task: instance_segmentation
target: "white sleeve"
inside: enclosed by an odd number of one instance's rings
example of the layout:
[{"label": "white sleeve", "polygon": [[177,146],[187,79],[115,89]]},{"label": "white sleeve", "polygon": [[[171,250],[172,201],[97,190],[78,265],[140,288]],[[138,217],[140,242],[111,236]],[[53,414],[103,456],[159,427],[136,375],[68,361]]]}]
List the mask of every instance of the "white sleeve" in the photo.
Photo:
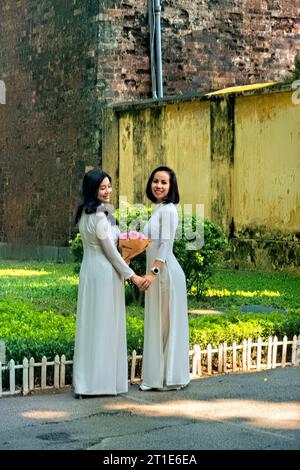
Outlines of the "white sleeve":
[{"label": "white sleeve", "polygon": [[168,207],[160,209],[159,218],[159,246],[157,254],[155,259],[162,262],[166,262],[167,257],[171,253],[173,249],[173,245],[178,222],[178,215],[175,207],[172,204],[172,208]]},{"label": "white sleeve", "polygon": [[118,273],[126,280],[136,273],[128,266],[128,264],[124,260],[117,249],[115,244],[112,239],[111,226],[104,213],[97,213],[96,218],[96,234],[102,248],[106,256]]}]

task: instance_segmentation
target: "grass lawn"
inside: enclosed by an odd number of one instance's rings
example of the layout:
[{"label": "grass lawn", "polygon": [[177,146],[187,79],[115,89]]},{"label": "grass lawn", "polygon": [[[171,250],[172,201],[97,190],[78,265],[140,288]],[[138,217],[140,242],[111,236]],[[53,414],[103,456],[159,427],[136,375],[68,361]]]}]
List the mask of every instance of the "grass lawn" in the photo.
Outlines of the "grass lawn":
[{"label": "grass lawn", "polygon": [[[78,281],[78,275],[74,273],[74,263],[37,262],[33,261],[1,261],[0,266],[0,300],[13,301],[17,300],[31,304],[34,309],[38,311],[50,310],[63,315],[74,314],[76,310],[76,305]],[[238,311],[241,306],[248,305],[260,305],[288,310],[300,308],[300,277],[295,274],[282,272],[266,273],[231,271],[218,271],[210,281],[210,286],[199,301],[194,296],[189,297],[189,309],[221,308]],[[140,314],[143,310],[136,306],[129,306],[128,311],[129,315]]]},{"label": "grass lawn", "polygon": [[0,264],[0,298],[8,302],[11,300],[29,303],[38,311],[50,310],[63,315],[74,314],[76,311],[76,307],[78,280],[78,275],[74,273],[74,269],[75,265],[71,263],[63,263],[28,261],[2,261]]},{"label": "grass lawn", "polygon": [[[71,263],[2,261],[0,267],[0,336],[6,341],[7,355],[21,361],[24,356],[40,358],[44,355],[52,358],[56,354],[66,354],[70,359],[73,355],[74,345],[78,275],[74,271],[75,265]],[[210,287],[198,302],[193,295],[189,299],[189,309],[222,309],[223,315],[191,315],[189,319],[190,329],[190,345],[199,344],[204,346],[210,342],[214,347],[221,341],[241,341],[249,337],[255,338],[259,336],[266,338],[270,335],[288,335],[289,338],[300,332],[300,284],[298,275],[283,273],[259,273],[232,271],[220,271],[211,279]],[[128,350],[142,352],[143,338],[143,307],[131,303],[127,308],[127,328]],[[291,313],[274,312],[260,313],[264,306],[286,311]],[[241,309],[245,306],[255,306],[254,313],[245,312]]]},{"label": "grass lawn", "polygon": [[290,309],[300,308],[300,279],[299,275],[283,272],[266,272],[262,273],[237,271],[220,271],[215,274],[210,283],[210,287],[205,293],[203,299],[197,301],[196,299],[191,297],[189,303],[190,308],[202,308],[237,307],[244,305],[259,305],[289,310]]}]

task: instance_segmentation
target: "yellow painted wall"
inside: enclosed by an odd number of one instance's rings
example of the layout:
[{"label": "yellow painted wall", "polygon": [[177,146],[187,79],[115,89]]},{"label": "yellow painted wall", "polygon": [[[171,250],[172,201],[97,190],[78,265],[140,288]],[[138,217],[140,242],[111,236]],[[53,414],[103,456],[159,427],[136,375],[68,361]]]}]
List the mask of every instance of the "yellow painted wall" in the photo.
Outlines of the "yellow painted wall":
[{"label": "yellow painted wall", "polygon": [[292,93],[276,93],[264,95],[243,96],[236,99],[235,110],[235,144],[233,178],[232,184],[233,214],[236,229],[240,230],[245,226],[264,226],[271,229],[287,230],[299,230],[300,226],[300,105],[292,104]]},{"label": "yellow painted wall", "polygon": [[152,108],[121,113],[119,121],[119,196],[126,196],[129,203],[146,203],[147,199],[144,194],[147,181],[153,169],[160,165],[167,165],[174,169],[177,175],[181,199],[181,205],[186,204],[205,204],[205,216],[210,217],[210,107],[209,102],[196,102],[176,104],[168,104],[161,108]]},{"label": "yellow painted wall", "polygon": [[167,105],[165,112],[165,118],[164,122],[165,126],[166,164],[173,168],[177,176],[178,180],[181,197],[181,205],[186,204],[192,204],[195,209],[197,204],[204,204],[204,210],[205,216],[210,217],[211,213],[211,171],[210,148],[210,106],[209,102],[191,102],[175,105]]},{"label": "yellow painted wall", "polygon": [[181,200],[181,204],[205,204],[205,216],[222,224],[228,234],[230,222],[233,218],[236,235],[242,235],[246,227],[270,230],[272,238],[276,237],[276,231],[290,233],[300,231],[300,105],[292,104],[292,91],[284,92],[236,96],[234,104],[234,159],[229,155],[225,157],[218,153],[211,157],[211,147],[219,149],[215,142],[211,143],[211,138],[222,140],[226,131],[226,125],[211,134],[211,103],[207,100],[193,100],[189,102],[165,103],[155,107],[146,105],[115,110],[115,120],[110,117],[107,121],[107,126],[103,162],[103,168],[109,168],[113,174],[119,196],[126,196],[129,203],[149,203],[145,195],[145,187],[150,174],[155,167],[161,165],[168,165],[174,169],[178,177]]},{"label": "yellow painted wall", "polygon": [[147,199],[145,195],[146,184],[153,168],[164,163],[164,147],[165,143],[162,137],[163,125],[162,117],[163,113],[163,109],[151,109],[136,110],[130,113],[121,113],[119,121],[119,196],[126,197],[129,203],[146,203]]}]

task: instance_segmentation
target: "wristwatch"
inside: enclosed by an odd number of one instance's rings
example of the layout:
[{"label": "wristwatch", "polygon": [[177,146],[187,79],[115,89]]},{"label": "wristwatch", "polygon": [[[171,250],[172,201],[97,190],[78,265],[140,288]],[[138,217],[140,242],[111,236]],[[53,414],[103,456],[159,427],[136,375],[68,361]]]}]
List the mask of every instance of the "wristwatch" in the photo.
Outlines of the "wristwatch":
[{"label": "wristwatch", "polygon": [[157,275],[159,275],[160,271],[160,269],[156,267],[152,267],[154,268],[151,268],[151,272],[156,276]]}]

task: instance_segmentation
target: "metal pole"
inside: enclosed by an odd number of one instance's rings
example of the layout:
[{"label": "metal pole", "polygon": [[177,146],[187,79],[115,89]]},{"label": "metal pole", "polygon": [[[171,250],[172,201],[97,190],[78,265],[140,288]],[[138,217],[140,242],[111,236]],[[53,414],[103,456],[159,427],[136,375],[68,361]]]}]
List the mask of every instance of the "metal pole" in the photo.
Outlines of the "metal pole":
[{"label": "metal pole", "polygon": [[162,68],[162,63],[161,40],[161,32],[160,15],[161,11],[160,0],[154,0],[155,23],[155,35],[156,57],[156,72],[157,70],[156,76],[157,86],[158,98],[163,98],[163,91]]},{"label": "metal pole", "polygon": [[155,49],[154,42],[155,34],[154,11],[154,7],[153,0],[148,0],[148,17],[150,36],[150,67],[151,73],[152,91],[152,95],[153,99],[157,99],[156,75],[155,58]]}]

